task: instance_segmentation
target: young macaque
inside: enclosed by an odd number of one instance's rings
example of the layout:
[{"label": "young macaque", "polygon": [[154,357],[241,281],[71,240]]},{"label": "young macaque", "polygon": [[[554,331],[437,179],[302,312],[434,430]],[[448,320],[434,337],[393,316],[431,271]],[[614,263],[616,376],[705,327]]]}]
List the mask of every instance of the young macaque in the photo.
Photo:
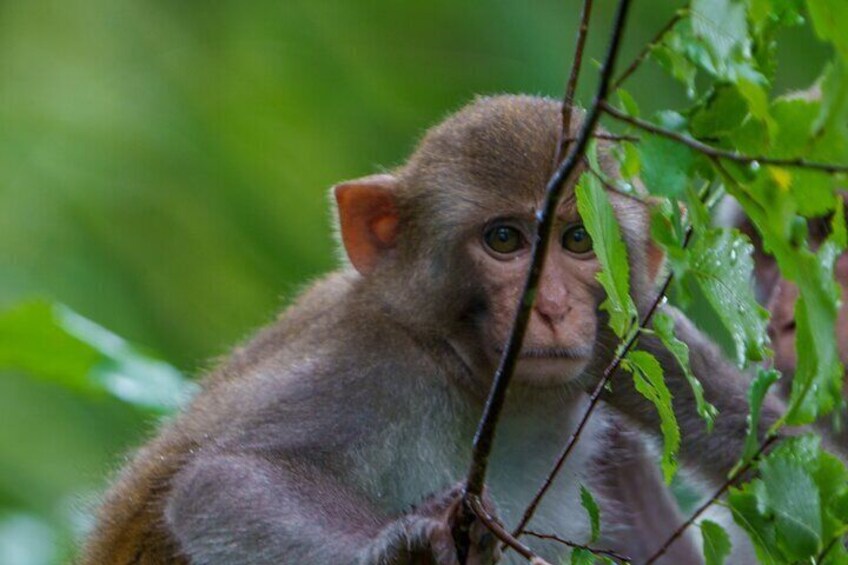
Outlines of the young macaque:
[{"label": "young macaque", "polygon": [[[560,102],[528,96],[481,97],[428,132],[406,164],[393,171],[343,183],[334,188],[340,236],[349,263],[312,286],[271,326],[262,331],[206,380],[190,407],[133,458],[108,495],[84,553],[83,564],[246,563],[458,564],[451,528],[458,513],[473,435],[519,300],[529,260],[535,222],[560,134]],[[547,256],[532,315],[491,458],[487,487],[490,511],[511,529],[518,521],[585,408],[588,394],[617,344],[598,308],[604,294],[595,277],[600,267],[576,209],[573,187],[568,187],[557,213],[556,239]],[[626,473],[663,487],[641,467],[652,463],[640,453],[628,458],[629,429],[658,430],[656,410],[635,391],[631,379],[620,374],[531,523],[530,529],[585,543],[590,526],[578,499],[580,483],[594,491],[602,508],[603,531],[599,546],[617,547],[637,562],[661,544],[669,530],[655,527],[653,511],[637,505],[668,502],[666,495],[619,496]],[[639,345],[654,352],[664,366],[683,435],[681,457],[711,480],[722,481],[739,456],[745,436],[746,381],[686,319],[673,310],[678,336],[691,347],[691,363],[709,399],[722,412],[711,435],[697,416],[691,391],[672,357],[650,337]],[[647,205],[627,195],[609,193],[629,249],[633,293],[642,313],[655,298],[654,277],[660,264],[649,246]],[[469,564],[489,564],[496,560],[498,541],[477,521],[472,525]],[[554,563],[569,550],[556,543],[525,536],[522,541]],[[767,401],[761,421],[764,430],[775,421],[779,408]],[[669,558],[664,563],[696,563],[698,556]],[[609,174],[616,174],[602,145],[601,161]],[[504,562],[523,562],[514,552],[506,551]]]}]

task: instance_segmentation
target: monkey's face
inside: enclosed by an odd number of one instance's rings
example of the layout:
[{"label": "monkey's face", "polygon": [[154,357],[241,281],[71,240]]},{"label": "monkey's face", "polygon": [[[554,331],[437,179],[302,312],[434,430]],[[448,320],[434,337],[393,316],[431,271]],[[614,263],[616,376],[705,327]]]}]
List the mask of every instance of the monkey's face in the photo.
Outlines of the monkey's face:
[{"label": "monkey's face", "polygon": [[[595,278],[600,267],[593,251],[591,239],[572,206],[561,209],[545,263],[515,374],[518,381],[541,386],[561,384],[580,376],[593,357],[598,328],[597,307],[603,294]],[[494,217],[484,224],[467,244],[477,279],[481,282],[485,305],[477,320],[480,344],[491,364],[496,366],[506,344],[531,260],[531,235],[535,227],[533,217],[507,216]]]}]

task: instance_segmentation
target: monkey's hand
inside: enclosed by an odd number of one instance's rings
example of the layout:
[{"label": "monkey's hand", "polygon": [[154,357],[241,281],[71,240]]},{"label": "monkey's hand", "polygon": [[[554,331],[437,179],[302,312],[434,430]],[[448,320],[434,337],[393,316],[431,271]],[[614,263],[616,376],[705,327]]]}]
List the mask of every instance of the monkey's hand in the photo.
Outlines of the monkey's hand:
[{"label": "monkey's hand", "polygon": [[[456,547],[452,532],[461,514],[463,488],[458,485],[442,493],[431,496],[384,530],[360,562],[398,565],[459,565]],[[466,565],[489,565],[495,563],[500,557],[497,539],[480,520],[475,518],[471,523],[469,533],[470,543]],[[484,496],[484,505],[490,516],[497,515],[490,500]]]}]

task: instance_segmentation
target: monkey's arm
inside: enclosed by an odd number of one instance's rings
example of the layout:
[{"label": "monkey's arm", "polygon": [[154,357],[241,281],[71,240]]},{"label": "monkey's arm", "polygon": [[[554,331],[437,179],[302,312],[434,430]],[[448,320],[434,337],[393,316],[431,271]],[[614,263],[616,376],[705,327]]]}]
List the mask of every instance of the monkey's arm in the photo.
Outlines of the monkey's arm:
[{"label": "monkey's arm", "polygon": [[[309,464],[275,461],[271,458],[251,455],[214,455],[199,457],[175,477],[165,511],[166,524],[178,541],[181,551],[195,563],[331,563],[396,564],[422,561],[439,565],[457,565],[449,523],[453,503],[459,500],[460,490],[453,489],[398,517],[388,519],[372,509],[372,505],[326,473]],[[492,543],[485,551],[495,550]]]},{"label": "monkey's arm", "polygon": [[[747,394],[749,379],[725,359],[718,347],[698,330],[683,314],[670,306],[664,309],[675,319],[675,335],[689,346],[691,370],[703,385],[705,398],[719,410],[712,432],[708,433],[702,419],[697,415],[693,393],[677,362],[656,337],[647,335],[639,340],[638,347],[654,354],[663,367],[666,383],[673,397],[674,408],[681,432],[681,457],[715,480],[722,481],[738,460],[742,452],[747,430],[748,401]],[[613,391],[605,396],[606,401],[632,418],[653,430],[659,430],[659,420],[655,409],[634,389],[633,380],[627,375],[621,374],[613,380]],[[761,438],[770,426],[777,421],[783,412],[782,402],[771,394],[764,399],[759,426],[759,433]]]},{"label": "monkey's arm", "polygon": [[[609,547],[630,558],[633,563],[642,563],[652,555],[666,539],[684,520],[671,491],[667,488],[659,471],[654,453],[648,449],[640,431],[634,430],[632,424],[617,414],[610,414],[607,445],[591,462],[589,485],[599,501],[604,524],[612,523],[617,525],[607,531],[602,528],[599,544]],[[671,545],[662,558],[657,561],[658,565],[703,564],[702,553],[689,530]]]}]

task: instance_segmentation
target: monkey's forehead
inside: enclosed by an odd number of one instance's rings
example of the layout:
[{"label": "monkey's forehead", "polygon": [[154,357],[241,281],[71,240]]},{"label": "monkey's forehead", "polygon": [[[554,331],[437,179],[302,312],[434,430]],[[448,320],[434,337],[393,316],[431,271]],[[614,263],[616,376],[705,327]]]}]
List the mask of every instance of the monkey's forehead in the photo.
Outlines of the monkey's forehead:
[{"label": "monkey's forehead", "polygon": [[[539,200],[554,169],[554,160],[560,136],[562,107],[560,102],[552,99],[523,95],[502,95],[493,97],[479,97],[432,129],[425,135],[403,171],[408,190],[413,193],[460,190],[462,198],[501,199],[518,203],[531,203]],[[582,120],[582,112],[577,111],[574,116],[569,136],[573,138]]]}]

